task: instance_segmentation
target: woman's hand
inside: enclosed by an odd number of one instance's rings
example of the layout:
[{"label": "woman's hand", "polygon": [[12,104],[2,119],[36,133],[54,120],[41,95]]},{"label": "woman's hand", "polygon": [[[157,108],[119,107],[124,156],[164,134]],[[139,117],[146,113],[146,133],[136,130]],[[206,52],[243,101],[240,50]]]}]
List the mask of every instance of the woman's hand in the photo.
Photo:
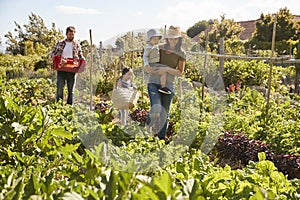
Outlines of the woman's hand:
[{"label": "woman's hand", "polygon": [[156,74],[161,75],[165,73],[167,73],[171,74],[175,76],[182,76],[182,75],[184,68],[184,63],[182,68],[174,69],[170,67],[158,67],[156,71]]},{"label": "woman's hand", "polygon": [[147,72],[156,74],[157,69],[160,69],[157,67],[151,67],[150,65],[146,65],[145,68]]},{"label": "woman's hand", "polygon": [[160,67],[162,68],[158,68],[155,70],[156,74],[160,75],[164,74],[168,72],[168,67]]}]

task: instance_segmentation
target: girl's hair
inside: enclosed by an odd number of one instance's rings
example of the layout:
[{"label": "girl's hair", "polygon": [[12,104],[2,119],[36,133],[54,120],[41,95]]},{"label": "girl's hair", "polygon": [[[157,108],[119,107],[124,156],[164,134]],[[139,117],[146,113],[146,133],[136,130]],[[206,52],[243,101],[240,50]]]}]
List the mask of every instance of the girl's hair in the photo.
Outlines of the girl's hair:
[{"label": "girl's hair", "polygon": [[[179,37],[178,39],[178,43],[176,44],[175,49],[176,51],[180,51],[182,47],[182,37]],[[165,48],[168,49],[169,49],[170,45],[169,41],[166,37],[166,41]]]},{"label": "girl's hair", "polygon": [[132,72],[131,70],[133,70],[129,67],[124,67],[122,70],[121,76],[120,76],[118,80],[122,79],[125,74],[131,71]]},{"label": "girl's hair", "polygon": [[131,68],[127,67],[126,67],[122,69],[122,73],[121,77],[131,70]]}]

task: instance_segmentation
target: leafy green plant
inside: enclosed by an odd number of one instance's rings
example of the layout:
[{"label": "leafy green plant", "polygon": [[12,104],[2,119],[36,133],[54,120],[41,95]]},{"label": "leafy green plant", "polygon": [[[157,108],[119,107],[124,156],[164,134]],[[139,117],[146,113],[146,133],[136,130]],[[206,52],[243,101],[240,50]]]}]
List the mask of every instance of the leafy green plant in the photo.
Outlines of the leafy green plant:
[{"label": "leafy green plant", "polygon": [[[270,101],[269,124],[265,124],[265,98],[260,92],[250,89],[243,89],[236,93],[224,94],[221,100],[212,94],[206,93],[203,102],[199,97],[201,90],[188,92],[183,89],[183,93],[175,98],[171,110],[171,121],[175,122],[173,139],[168,145],[154,137],[143,133],[143,127],[138,120],[125,127],[121,127],[111,121],[112,112],[109,101],[97,101],[96,111],[84,113],[84,107],[65,105],[54,101],[50,94],[55,94],[55,86],[50,80],[42,79],[20,79],[0,81],[0,149],[0,199],[56,199],[71,198],[96,199],[230,199],[300,199],[300,183],[298,178],[290,180],[281,172],[282,167],[286,170],[290,170],[291,163],[298,157],[290,154],[299,152],[298,115],[299,107],[298,103],[287,96],[283,97],[278,96]],[[209,157],[200,150],[207,131],[214,124],[218,124],[218,119],[214,117],[217,111],[221,113],[224,120],[224,129],[244,133],[250,141],[257,139],[263,140],[261,145],[266,144],[280,155],[277,160],[270,161],[267,153],[255,155],[249,151],[249,155],[258,158],[255,162],[250,160],[242,169],[235,170],[227,165],[223,167],[218,166],[217,160],[211,162]],[[195,137],[190,146],[180,145],[182,141],[178,140],[178,136],[189,136],[190,132],[196,133]],[[83,140],[83,133],[89,133],[103,133],[101,138],[86,134],[92,142],[86,145]],[[137,170],[140,160],[144,161],[145,170]],[[215,103],[221,103],[222,99],[225,103],[224,108],[216,108]],[[192,114],[200,117],[195,120],[188,117]],[[215,127],[219,134],[223,131],[223,127]],[[110,144],[112,154],[107,154],[107,148]],[[181,108],[193,108],[188,110],[184,115]],[[253,145],[258,143],[252,143],[251,149],[258,150]],[[179,120],[183,116],[186,121]],[[145,114],[140,114],[141,119]],[[238,154],[234,151],[230,154]]]}]

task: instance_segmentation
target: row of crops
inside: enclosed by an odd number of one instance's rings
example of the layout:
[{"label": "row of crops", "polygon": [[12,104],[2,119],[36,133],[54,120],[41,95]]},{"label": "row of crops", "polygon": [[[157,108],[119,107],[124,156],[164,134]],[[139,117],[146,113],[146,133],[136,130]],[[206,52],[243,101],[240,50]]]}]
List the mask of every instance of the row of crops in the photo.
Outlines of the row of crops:
[{"label": "row of crops", "polygon": [[[98,94],[94,96],[93,111],[88,110],[89,92],[85,85],[80,83],[85,74],[78,76],[78,86],[75,92],[76,105],[72,106],[55,102],[55,78],[48,69],[46,76],[40,78],[35,76],[25,77],[27,71],[9,77],[4,73],[0,83],[0,174],[0,199],[300,199],[300,162],[299,155],[300,109],[299,96],[288,93],[289,87],[285,84],[293,75],[292,69],[278,67],[274,71],[273,88],[270,102],[269,119],[266,124],[266,111],[264,91],[267,67],[261,62],[232,62],[225,62],[225,88],[230,84],[241,80],[242,84],[240,89],[229,93],[224,90],[217,93],[206,89],[203,101],[201,87],[196,87],[195,81],[201,78],[198,71],[193,69],[192,64],[188,63],[189,68],[186,75],[190,79],[180,79],[178,83],[179,91],[175,96],[171,111],[168,135],[171,142],[166,144],[147,132],[144,125],[145,119],[149,109],[149,101],[143,83],[139,75],[140,68],[135,68],[137,88],[144,92],[135,108],[130,112],[131,122],[126,128],[117,124],[118,113],[106,93],[112,89],[106,86],[113,78],[113,73],[108,77],[100,76],[98,84]],[[14,65],[24,61],[20,58]]]}]

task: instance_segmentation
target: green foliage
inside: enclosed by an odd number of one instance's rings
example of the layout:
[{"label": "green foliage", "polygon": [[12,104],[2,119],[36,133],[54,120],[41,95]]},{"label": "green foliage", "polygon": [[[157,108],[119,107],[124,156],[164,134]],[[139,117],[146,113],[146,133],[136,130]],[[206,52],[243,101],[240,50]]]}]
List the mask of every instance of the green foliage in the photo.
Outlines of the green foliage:
[{"label": "green foliage", "polygon": [[210,25],[214,24],[214,20],[212,19],[208,20],[209,21],[203,20],[196,23],[191,27],[190,26],[187,30],[187,35],[192,38],[196,36],[207,29]]},{"label": "green foliage", "polygon": [[[296,41],[298,38],[297,31],[299,31],[299,22],[294,20],[294,17],[287,8],[281,8],[277,14],[276,29],[276,51],[282,54],[289,54],[288,50],[297,46],[289,41]],[[251,46],[254,47],[255,45],[255,49],[270,49],[272,40],[274,21],[274,17],[270,14],[265,15],[261,13],[260,19],[255,25],[255,31],[252,39],[251,40]],[[277,44],[279,42],[281,44]]]},{"label": "green foliage", "polygon": [[19,56],[5,55],[1,55],[0,58],[0,67],[3,68],[7,69],[12,68],[16,68],[28,70],[33,70],[34,68],[34,63],[38,61],[39,57],[37,56],[25,56],[17,55]]},{"label": "green foliage", "polygon": [[33,43],[32,41],[25,41],[25,44],[24,55],[33,55],[34,54],[34,50]]},{"label": "green foliage", "polygon": [[228,100],[229,106],[226,110],[225,125],[225,130],[231,130],[244,133],[251,138],[265,141],[277,154],[295,154],[299,153],[299,146],[296,141],[299,141],[299,119],[299,102],[293,100],[288,97],[277,94],[276,96],[272,92],[271,96],[269,114],[269,121],[266,125],[265,116],[266,108],[264,95],[257,91],[248,88],[241,91],[237,94],[234,93],[230,95]]},{"label": "green foliage", "polygon": [[[267,87],[268,76],[269,68],[269,64],[266,64],[261,61],[254,61],[256,60],[248,61],[239,61],[234,60],[225,62],[224,69],[224,85],[228,87],[230,84],[235,83],[239,80],[241,80],[243,85],[252,86],[256,86]],[[272,87],[277,91],[282,88],[279,86],[283,83],[290,84],[290,82],[295,73],[294,67],[285,68],[278,66],[273,66],[272,83]]]},{"label": "green foliage", "polygon": [[[254,86],[262,89],[267,87],[269,69],[270,65],[261,61],[257,61],[253,60],[249,61],[233,60],[229,60],[224,63],[224,73],[223,80],[225,87],[229,87],[230,84],[236,84],[239,79],[242,85],[249,86]],[[193,81],[202,82],[203,74],[206,74],[206,79],[209,79],[213,72],[218,70],[216,63],[209,57],[205,70],[203,72],[203,58],[199,56],[199,59],[192,58],[186,62],[185,73],[185,77],[190,79]],[[295,77],[295,67],[293,66],[286,67],[279,64],[277,66],[273,66],[272,75],[272,88],[277,91],[283,94],[287,92],[289,88],[286,87],[293,84]],[[265,51],[256,52],[262,56],[266,56],[271,52]]]},{"label": "green foliage", "polygon": [[14,55],[20,54],[23,55],[31,55],[36,53],[37,55],[46,54],[54,48],[54,46],[58,40],[63,38],[63,37],[60,31],[56,29],[55,23],[52,23],[52,26],[49,30],[45,25],[44,20],[39,16],[33,13],[29,16],[29,23],[22,26],[26,29],[24,31],[21,26],[16,21],[15,24],[16,28],[14,29],[18,36],[14,36],[10,31],[4,36],[9,40],[6,42],[8,46],[6,49]]},{"label": "green foliage", "polygon": [[[278,13],[277,15],[276,32],[276,39],[277,41],[288,40],[290,39],[295,40],[297,39],[297,35],[296,30],[297,32],[296,21],[295,23],[293,19],[294,17],[293,16],[287,8],[281,8]],[[261,21],[256,23],[256,31],[253,38],[257,39],[260,41],[266,41],[271,42],[272,40],[272,36],[274,23],[274,19],[272,15],[270,14],[266,14],[268,15],[261,14],[260,19]]]},{"label": "green foliage", "polygon": [[34,66],[34,71],[36,71],[40,69],[47,69],[47,61],[45,60],[41,60],[37,62],[36,62]]},{"label": "green foliage", "polygon": [[220,21],[215,19],[215,20],[210,19],[212,20],[207,21],[203,20],[198,22],[191,27],[187,30],[187,35],[192,38],[196,36],[196,35],[200,36],[197,39],[202,47],[205,47],[206,36],[204,32],[206,30],[210,31],[208,33],[209,45],[208,43],[210,53],[211,52],[218,52],[219,54],[219,48],[220,38],[224,38],[226,52],[231,53],[239,54],[244,52],[243,47],[243,43],[238,41],[239,37],[243,30],[243,28],[233,20],[227,19],[225,19],[225,15],[222,15]]},{"label": "green foliage", "polygon": [[[258,154],[259,159],[258,163],[250,162],[245,168],[238,170],[233,170],[229,166],[221,167],[216,166],[214,162],[210,162],[209,157],[199,150],[208,130],[211,124],[224,125],[224,129],[244,132],[251,138],[262,139],[279,153],[299,153],[299,103],[286,96],[282,96],[272,93],[271,97],[269,115],[269,123],[265,125],[265,97],[256,90],[243,89],[237,93],[223,94],[220,99],[212,93],[205,92],[205,97],[203,103],[200,99],[201,90],[186,91],[190,83],[181,80],[182,92],[175,97],[171,110],[171,119],[176,122],[175,128],[177,135],[187,135],[191,132],[196,132],[195,139],[190,147],[175,145],[176,137],[167,145],[153,136],[137,135],[132,134],[144,128],[133,122],[131,126],[121,128],[104,117],[112,114],[110,109],[103,113],[93,112],[86,116],[78,114],[74,107],[54,102],[55,86],[50,80],[42,79],[18,79],[5,81],[0,79],[0,184],[0,199],[62,199],[66,198],[97,199],[229,199],[300,199],[300,183],[298,179],[290,180],[277,170],[272,162],[265,160],[265,154]],[[235,81],[239,76],[243,83],[254,81],[250,76],[257,73],[262,80],[265,65],[259,62],[229,62],[226,74],[234,76],[228,82]],[[83,131],[99,131],[103,132],[103,138],[98,138],[100,142],[90,138],[96,145],[86,146],[79,135]],[[136,153],[155,168],[141,172],[125,172],[138,167]],[[285,74],[282,70],[274,68],[274,76],[276,81]],[[202,113],[196,121],[189,118],[189,113],[195,115],[198,111]],[[219,112],[226,123],[219,123],[214,115]],[[134,62],[135,72],[140,73],[139,65],[140,59]],[[108,144],[113,147],[110,155],[104,153]],[[157,152],[165,158],[160,160],[150,154]],[[226,100],[225,109],[215,106],[222,104],[222,99]],[[252,73],[248,71],[251,65],[256,71]],[[183,114],[183,108],[187,108],[187,113]],[[238,73],[237,77],[230,69]],[[131,63],[130,56],[126,62]],[[113,77],[111,72],[108,81]],[[221,128],[215,130],[221,133]],[[184,122],[180,117],[188,120]],[[81,124],[75,120],[80,120]],[[158,163],[163,165],[154,165]]]},{"label": "green foliage", "polygon": [[[200,149],[211,128],[219,134],[225,130],[242,131],[251,138],[262,139],[279,153],[299,153],[299,104],[288,97],[272,93],[269,113],[270,117],[268,125],[265,121],[265,97],[257,91],[246,88],[237,93],[225,94],[220,98],[206,91],[203,103],[200,99],[201,89],[186,91],[184,87],[192,84],[180,80],[182,88],[175,98],[171,108],[171,121],[175,122],[173,141],[168,145],[152,136],[145,137],[142,125],[136,122],[122,128],[112,122],[113,108],[103,111],[88,112],[92,115],[85,116],[76,113],[74,107],[54,103],[55,85],[48,79],[19,79],[6,81],[0,79],[0,154],[0,199],[62,199],[66,198],[97,199],[300,199],[299,179],[289,180],[275,168],[272,162],[265,160],[265,154],[259,154],[259,163],[250,162],[248,166],[240,170],[232,170],[229,166],[217,167]],[[115,76],[119,76],[121,63],[134,68],[138,89],[143,88],[141,52],[126,52],[120,60],[107,51],[102,54],[103,58],[100,60],[97,53],[93,52],[93,57],[87,54],[88,62],[93,61],[94,86],[98,85],[97,91],[102,94],[111,90]],[[252,61],[248,62],[228,61],[225,65],[225,85],[241,80],[242,86],[253,85],[266,86],[267,77],[269,66],[261,62]],[[44,48],[41,43],[31,44],[37,37],[33,34],[31,40],[23,47],[33,55],[25,57],[1,56],[0,68],[5,74],[7,70],[45,70],[47,65],[46,59],[34,55],[41,55]],[[276,91],[281,90],[280,83],[293,74],[294,68],[284,68],[274,66],[272,85]],[[193,80],[200,80],[203,73],[203,58],[193,58],[187,64],[187,74]],[[131,34],[127,34],[125,46],[126,51],[142,45],[142,35],[138,35],[131,44]],[[234,46],[233,52],[243,52],[241,45],[232,34],[225,42],[226,48]],[[83,141],[82,132],[89,133],[103,132],[102,138],[90,137],[90,146]],[[80,75],[80,91],[86,89],[89,82],[89,71]],[[183,143],[192,132],[196,134],[189,148],[173,144]],[[125,172],[137,168],[139,159],[146,161],[145,171]],[[223,31],[213,36],[218,37],[225,32],[231,33],[224,21],[225,26],[214,27]],[[211,58],[208,69],[214,71],[217,67]],[[109,144],[112,149],[109,154],[105,153]],[[226,100],[224,108],[217,107]],[[144,106],[144,98],[137,106]],[[31,23],[26,29],[32,34],[34,30],[29,29]],[[202,112],[196,120],[189,115],[198,116]],[[217,113],[222,113],[218,119]],[[80,120],[81,124],[75,120]]]},{"label": "green foliage", "polygon": [[101,94],[102,96],[103,94],[108,96],[108,92],[112,91],[113,90],[114,82],[109,76],[103,76],[105,77],[100,77],[100,80],[99,78],[96,90],[96,93],[94,94],[99,95]]},{"label": "green foliage", "polygon": [[24,78],[20,79],[15,80],[15,79],[1,82],[1,85],[0,90],[1,94],[9,96],[9,97],[14,99],[15,102],[23,104],[30,104],[34,105],[39,104],[47,104],[48,100],[50,103],[54,98],[55,90],[54,83],[49,79],[39,78],[41,79],[31,79]]},{"label": "green foliage", "polygon": [[202,76],[200,72],[202,70],[203,66],[199,66],[201,65],[200,61],[196,63],[199,63],[199,65],[196,65],[193,59],[192,61],[188,61],[186,62],[184,74],[185,76],[186,77],[194,81],[200,81],[202,80]]},{"label": "green foliage", "polygon": [[224,46],[225,44],[225,51],[227,54],[238,55],[243,55],[245,52],[244,46],[244,42],[238,39],[233,39],[229,40],[226,40]]},{"label": "green foliage", "polygon": [[[233,20],[227,19],[226,20],[224,15],[223,14],[220,21],[214,19],[214,23],[210,26],[210,29],[208,34],[209,42],[208,47],[209,45],[209,50],[207,51],[220,53],[219,50],[220,38],[224,38],[224,41],[233,41],[238,39],[243,30],[243,28],[237,23]],[[200,35],[200,42],[201,46],[205,47],[205,35]],[[242,48],[239,44],[236,49]],[[230,46],[231,50],[235,46]],[[234,52],[238,52],[238,50],[234,50]]]},{"label": "green foliage", "polygon": [[14,56],[6,54],[2,54],[4,55],[0,55],[0,77],[3,78],[10,79],[22,77],[27,77],[34,76],[39,69],[46,69],[47,73],[45,73],[46,77],[52,72],[54,72],[49,69],[53,66],[51,62],[48,58],[48,56],[40,56],[35,54],[28,56],[22,56],[20,55]]}]

